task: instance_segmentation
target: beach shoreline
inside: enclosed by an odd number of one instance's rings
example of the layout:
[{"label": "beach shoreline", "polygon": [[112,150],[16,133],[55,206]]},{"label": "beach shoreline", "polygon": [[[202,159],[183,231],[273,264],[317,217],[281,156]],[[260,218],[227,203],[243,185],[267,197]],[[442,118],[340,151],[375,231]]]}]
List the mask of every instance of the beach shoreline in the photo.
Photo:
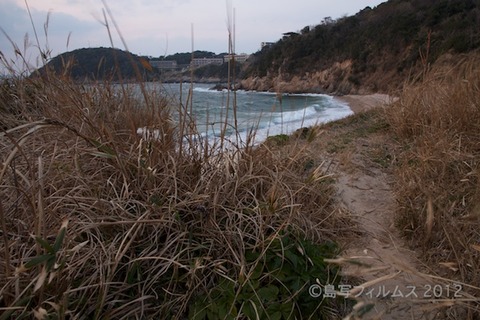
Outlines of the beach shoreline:
[{"label": "beach shoreline", "polygon": [[355,113],[363,112],[375,107],[387,105],[395,101],[396,99],[386,94],[375,93],[377,94],[361,95],[354,95],[334,96],[334,99],[347,103],[352,111]]}]

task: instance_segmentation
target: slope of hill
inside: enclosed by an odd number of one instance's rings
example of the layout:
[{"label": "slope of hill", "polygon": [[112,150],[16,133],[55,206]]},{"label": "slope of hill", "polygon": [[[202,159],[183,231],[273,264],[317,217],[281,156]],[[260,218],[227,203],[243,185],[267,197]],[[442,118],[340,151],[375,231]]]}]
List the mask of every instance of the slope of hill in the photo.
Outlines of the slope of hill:
[{"label": "slope of hill", "polygon": [[[52,59],[43,67],[38,70],[36,74],[45,74],[47,69],[53,71],[58,74],[70,77],[75,80],[111,80],[115,81],[124,80],[132,80],[136,81],[140,79],[145,81],[158,80],[169,82],[190,81],[192,76],[194,81],[199,82],[226,82],[228,77],[228,68],[227,63],[220,65],[208,65],[195,69],[193,75],[187,70],[183,70],[191,64],[192,53],[177,53],[169,56],[150,59],[136,55],[132,53],[117,49],[100,47],[101,48],[84,48],[61,54]],[[155,68],[150,65],[150,61],[175,60],[182,69],[174,71],[162,70]],[[208,58],[223,57],[227,53],[217,54],[207,51],[194,51],[194,57],[199,58]],[[240,65],[236,65],[236,74],[241,74]]]},{"label": "slope of hill", "polygon": [[[157,58],[153,58],[152,60],[154,61],[156,60],[160,61],[169,60],[174,60],[176,61],[178,65],[189,65],[191,61],[192,57],[192,53],[190,52],[184,52],[180,53],[176,53],[171,55],[164,56],[161,56]],[[229,53],[224,53],[216,54],[213,52],[207,51],[197,50],[193,52],[194,59],[195,58],[222,58],[223,56],[228,54]]]},{"label": "slope of hill", "polygon": [[335,21],[327,18],[319,25],[312,28],[307,26],[297,33],[290,32],[273,45],[256,53],[245,73],[246,77],[242,82],[242,88],[256,90],[274,90],[288,92],[304,91],[336,93],[357,93],[377,91],[387,91],[399,87],[407,77],[416,75],[446,53],[463,53],[477,49],[480,45],[480,12],[478,0],[390,0],[372,9],[368,7],[353,16],[341,18]]},{"label": "slope of hill", "polygon": [[125,51],[119,49],[99,47],[101,48],[88,48],[79,49],[61,54],[50,60],[47,65],[38,70],[39,74],[44,74],[47,68],[57,73],[65,75],[77,80],[137,80],[140,78],[143,80],[152,80],[156,75],[156,71],[151,67],[146,59]]}]

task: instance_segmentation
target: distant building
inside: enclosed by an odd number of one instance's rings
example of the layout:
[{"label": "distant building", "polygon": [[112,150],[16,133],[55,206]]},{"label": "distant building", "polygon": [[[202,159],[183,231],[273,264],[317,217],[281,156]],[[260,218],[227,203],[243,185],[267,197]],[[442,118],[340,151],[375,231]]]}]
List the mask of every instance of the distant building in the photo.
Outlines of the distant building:
[{"label": "distant building", "polygon": [[272,46],[274,43],[275,42],[261,42],[261,49],[265,48],[266,46],[267,48]]},{"label": "distant building", "polygon": [[155,68],[162,70],[174,70],[178,68],[177,63],[175,60],[166,60],[160,61],[156,60],[154,61],[150,60],[150,65]]},{"label": "distant building", "polygon": [[224,59],[222,58],[193,58],[191,62],[191,67],[199,67],[211,64],[217,65],[221,65],[224,63]]},{"label": "distant building", "polygon": [[297,36],[300,34],[296,32],[286,32],[288,33],[283,33],[284,38],[290,37]]},{"label": "distant building", "polygon": [[236,60],[234,61],[241,63],[246,62],[246,60],[251,56],[247,54],[229,54],[224,56],[224,61],[228,61],[232,59],[233,58]]}]

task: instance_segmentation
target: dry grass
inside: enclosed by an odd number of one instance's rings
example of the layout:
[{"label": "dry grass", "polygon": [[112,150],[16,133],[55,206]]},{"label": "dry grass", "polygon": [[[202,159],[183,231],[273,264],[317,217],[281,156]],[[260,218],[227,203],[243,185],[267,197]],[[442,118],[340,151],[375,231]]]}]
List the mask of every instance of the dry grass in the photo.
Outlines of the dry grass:
[{"label": "dry grass", "polygon": [[[420,83],[406,87],[398,102],[394,103],[387,113],[387,117],[392,129],[404,148],[398,156],[398,167],[396,173],[396,192],[399,209],[397,216],[397,223],[402,232],[422,251],[425,259],[439,271],[441,275],[471,285],[468,289],[474,296],[478,296],[480,285],[479,271],[480,261],[479,243],[480,199],[480,58],[477,54],[457,59],[457,64],[445,64],[431,70]],[[478,306],[475,302],[465,306],[469,312],[466,316],[473,318]]]},{"label": "dry grass", "polygon": [[[227,141],[223,132],[217,144],[209,143],[198,134],[196,123],[189,115],[193,109],[191,96],[184,98],[185,105],[170,101],[141,82],[132,86],[106,83],[78,84],[63,76],[47,72],[40,78],[24,77],[25,70],[16,71],[16,65],[4,65],[13,77],[0,83],[0,255],[0,320],[11,318],[83,318],[102,319],[145,318],[202,319],[211,318],[258,318],[267,316],[338,318],[340,312],[338,302],[312,299],[308,293],[308,285],[318,280],[323,284],[339,282],[337,268],[324,262],[322,258],[334,258],[339,249],[333,242],[347,228],[345,218],[338,215],[333,205],[333,187],[330,180],[297,139],[292,139],[281,148],[267,143],[255,149],[248,141],[241,146]],[[110,34],[110,20],[127,50],[126,44],[105,2],[104,25]],[[6,35],[23,66],[28,66],[25,56],[12,40]],[[44,64],[49,54],[37,40],[37,48]],[[235,93],[226,107],[236,109]]]},{"label": "dry grass", "polygon": [[[50,74],[46,79],[16,79],[2,86],[2,131],[0,135],[0,151],[2,164],[0,172],[0,309],[6,317],[54,316],[58,318],[124,318],[161,317],[184,318],[192,301],[198,296],[206,296],[225,278],[239,287],[247,281],[258,262],[246,262],[246,251],[265,252],[273,241],[286,235],[319,243],[334,240],[338,229],[343,228],[345,222],[336,216],[332,204],[332,186],[299,145],[292,142],[282,148],[245,146],[229,153],[220,153],[217,146],[200,145],[183,106],[172,106],[154,91],[141,98],[135,98],[128,87],[108,84],[80,85]],[[139,136],[137,129],[144,127],[154,129],[156,134]],[[176,116],[181,122],[171,121],[172,113],[181,111],[182,116]]]}]

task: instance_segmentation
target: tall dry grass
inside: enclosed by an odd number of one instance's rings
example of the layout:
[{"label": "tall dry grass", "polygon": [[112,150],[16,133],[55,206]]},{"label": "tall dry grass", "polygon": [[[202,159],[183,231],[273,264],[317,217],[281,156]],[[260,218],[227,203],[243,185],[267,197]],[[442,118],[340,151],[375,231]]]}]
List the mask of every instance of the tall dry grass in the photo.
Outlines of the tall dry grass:
[{"label": "tall dry grass", "polygon": [[[402,150],[398,157],[399,165],[396,172],[396,194],[399,205],[397,216],[397,223],[403,233],[422,251],[426,261],[443,276],[463,282],[465,289],[478,296],[480,285],[480,232],[480,90],[480,57],[477,53],[467,56],[457,57],[439,64],[427,73],[422,81],[416,84],[406,86],[399,99],[387,112],[387,117],[395,134],[402,146]],[[473,303],[463,306],[468,310],[467,317],[474,318],[474,314],[478,314],[478,305]]]},{"label": "tall dry grass", "polygon": [[[321,164],[312,162],[299,144],[293,142],[281,149],[264,146],[254,148],[249,145],[224,154],[217,145],[210,145],[192,130],[192,123],[185,106],[174,104],[152,90],[139,98],[127,86],[102,83],[83,85],[54,74],[41,78],[13,78],[2,83],[1,91],[0,174],[0,301],[1,319],[26,317],[81,318],[183,318],[192,313],[192,302],[209,295],[225,279],[238,293],[247,285],[258,265],[263,263],[271,245],[288,236],[295,243],[292,249],[309,264],[309,258],[299,244],[306,242],[318,244],[327,243],[336,238],[336,230],[343,228],[345,222],[335,214],[332,204],[333,187],[319,168]],[[241,316],[245,302],[233,301],[230,311]],[[308,292],[307,285],[313,278],[305,281],[291,297]],[[335,314],[332,308],[321,309],[319,300],[316,315]],[[303,315],[300,306],[292,303],[291,314]],[[251,252],[261,252],[253,261],[245,256]],[[336,271],[326,266],[325,275],[329,277]],[[283,254],[285,248],[275,254],[287,261]],[[142,135],[137,133],[138,128],[147,128]],[[173,116],[179,109],[183,116]],[[325,256],[335,256],[335,249]],[[267,304],[254,306],[266,309]]]}]

